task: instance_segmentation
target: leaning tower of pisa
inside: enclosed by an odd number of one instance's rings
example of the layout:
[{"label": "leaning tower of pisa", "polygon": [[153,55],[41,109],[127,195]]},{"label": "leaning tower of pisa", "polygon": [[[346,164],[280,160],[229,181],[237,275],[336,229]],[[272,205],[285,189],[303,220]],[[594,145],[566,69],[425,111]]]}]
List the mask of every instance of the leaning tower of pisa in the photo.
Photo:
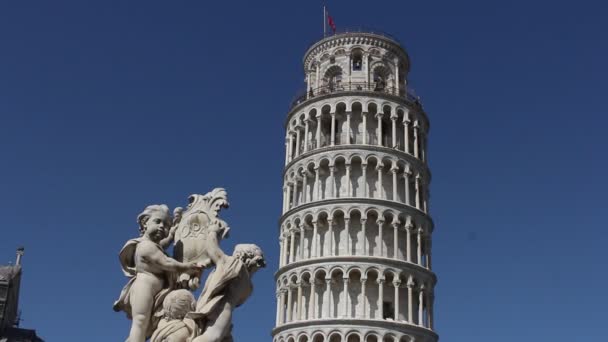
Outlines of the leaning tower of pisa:
[{"label": "leaning tower of pisa", "polygon": [[430,174],[427,164],[426,146],[429,122],[420,102],[408,89],[407,79],[410,63],[407,53],[397,40],[384,34],[356,32],[331,35],[313,44],[306,52],[303,59],[307,88],[291,105],[285,122],[286,138],[282,216],[279,223],[280,261],[276,275],[277,297],[276,325],[272,333],[274,342],[434,342],[439,339],[433,328],[433,307],[436,278],[431,269],[431,239],[433,228],[428,206]]}]

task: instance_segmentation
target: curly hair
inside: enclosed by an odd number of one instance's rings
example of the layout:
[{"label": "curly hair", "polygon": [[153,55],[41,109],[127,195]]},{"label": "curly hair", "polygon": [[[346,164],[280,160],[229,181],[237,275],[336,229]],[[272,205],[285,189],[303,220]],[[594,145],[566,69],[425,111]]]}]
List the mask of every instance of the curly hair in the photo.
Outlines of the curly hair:
[{"label": "curly hair", "polygon": [[195,310],[195,299],[193,295],[190,291],[183,289],[179,289],[170,292],[166,297],[163,302],[164,318],[168,320],[180,320],[184,318],[186,314]]},{"label": "curly hair", "polygon": [[171,220],[171,215],[169,209],[167,205],[161,204],[163,205],[149,205],[138,215],[137,220],[139,227],[140,235],[144,234],[146,230],[145,225],[148,220],[153,213],[158,212],[162,214],[163,216],[167,218],[167,223],[166,221],[167,226],[170,226]]}]

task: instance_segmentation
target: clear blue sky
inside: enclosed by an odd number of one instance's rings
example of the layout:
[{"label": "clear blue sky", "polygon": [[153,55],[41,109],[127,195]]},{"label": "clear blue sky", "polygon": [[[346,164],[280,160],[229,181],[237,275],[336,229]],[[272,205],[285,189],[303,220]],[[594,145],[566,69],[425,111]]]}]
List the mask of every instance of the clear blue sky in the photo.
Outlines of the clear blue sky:
[{"label": "clear blue sky", "polygon": [[[146,204],[186,205],[187,195],[220,186],[227,188],[232,206],[223,215],[233,228],[227,251],[237,242],[254,242],[264,247],[270,267],[255,276],[256,293],[236,314],[236,341],[269,341],[275,315],[273,275],[278,259],[277,223],[281,205],[281,172],[284,155],[283,124],[289,102],[303,83],[301,58],[308,45],[321,36],[322,12],[319,1],[54,1],[0,1],[0,217],[4,218],[0,237],[0,261],[13,261],[16,246],[26,245],[21,302],[24,327],[36,328],[47,341],[124,341],[130,322],[110,308],[125,282],[116,256],[125,240],[137,235],[136,216]],[[374,27],[391,33],[404,43],[413,61],[410,81],[422,98],[431,121],[429,156],[433,174],[431,210],[436,223],[433,264],[440,280],[436,289],[436,328],[443,341],[605,341],[608,300],[607,252],[607,114],[608,7],[599,1],[390,1],[328,0],[337,27]]]}]

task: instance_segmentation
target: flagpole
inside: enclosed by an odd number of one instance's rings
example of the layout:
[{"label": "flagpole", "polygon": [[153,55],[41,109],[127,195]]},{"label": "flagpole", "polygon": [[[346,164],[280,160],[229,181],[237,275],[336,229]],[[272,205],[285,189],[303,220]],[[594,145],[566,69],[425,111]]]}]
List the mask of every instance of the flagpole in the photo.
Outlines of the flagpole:
[{"label": "flagpole", "polygon": [[327,23],[326,16],[326,9],[325,2],[323,2],[323,37],[327,36],[326,35],[326,21]]}]

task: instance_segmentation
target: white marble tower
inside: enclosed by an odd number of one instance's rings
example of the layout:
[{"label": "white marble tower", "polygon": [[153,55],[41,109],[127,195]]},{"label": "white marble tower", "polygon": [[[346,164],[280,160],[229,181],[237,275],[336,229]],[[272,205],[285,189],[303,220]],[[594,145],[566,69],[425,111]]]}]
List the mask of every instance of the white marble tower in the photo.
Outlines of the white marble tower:
[{"label": "white marble tower", "polygon": [[408,90],[407,79],[410,63],[407,53],[395,39],[382,34],[358,32],[332,35],[313,44],[304,55],[303,63],[306,76],[306,91],[291,104],[286,122],[286,147],[284,177],[284,200],[279,232],[281,253],[279,269],[276,274],[277,304],[276,326],[272,333],[274,342],[435,342],[439,338],[433,330],[433,303],[436,278],[431,269],[431,241],[433,222],[429,215],[428,194],[430,179],[426,149],[429,121],[420,103]]}]

